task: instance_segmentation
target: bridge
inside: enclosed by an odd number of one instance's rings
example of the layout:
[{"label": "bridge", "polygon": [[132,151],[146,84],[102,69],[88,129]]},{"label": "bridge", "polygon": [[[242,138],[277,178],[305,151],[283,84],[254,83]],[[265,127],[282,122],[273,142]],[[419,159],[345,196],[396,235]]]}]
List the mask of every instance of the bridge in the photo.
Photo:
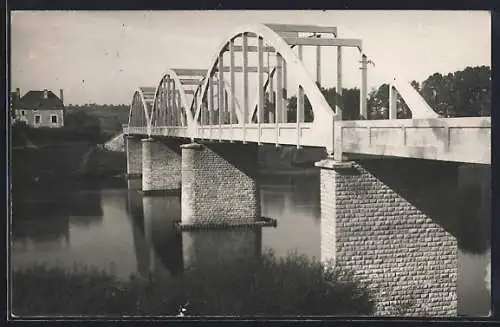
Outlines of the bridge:
[{"label": "bridge", "polygon": [[[395,302],[412,303],[411,315],[456,315],[457,240],[448,223],[459,213],[459,202],[465,191],[462,174],[470,169],[489,172],[491,144],[491,117],[446,118],[439,116],[407,81],[395,76],[389,83],[389,120],[369,120],[367,106],[368,57],[363,50],[362,40],[341,38],[337,27],[323,26],[267,24],[240,27],[223,38],[207,69],[169,68],[163,72],[156,87],[138,87],[133,96],[128,123],[123,129],[127,139],[127,172],[130,177],[141,176],[143,192],[181,191],[181,227],[250,224],[260,221],[257,154],[259,145],[272,144],[276,146],[315,147],[325,148],[325,159],[316,163],[321,171],[321,260],[334,260],[335,264],[355,271],[361,278],[373,282],[381,300],[377,313],[384,316]],[[360,57],[360,85],[359,120],[344,120],[342,98],[344,55]],[[336,105],[332,108],[321,92],[322,78],[322,54],[326,47],[336,50],[336,68]],[[314,73],[309,72],[304,52],[311,47],[316,50],[313,59]],[[403,102],[411,109],[411,119],[396,119]],[[490,189],[481,183],[479,197],[486,198]],[[437,201],[436,194],[446,194]]]}]

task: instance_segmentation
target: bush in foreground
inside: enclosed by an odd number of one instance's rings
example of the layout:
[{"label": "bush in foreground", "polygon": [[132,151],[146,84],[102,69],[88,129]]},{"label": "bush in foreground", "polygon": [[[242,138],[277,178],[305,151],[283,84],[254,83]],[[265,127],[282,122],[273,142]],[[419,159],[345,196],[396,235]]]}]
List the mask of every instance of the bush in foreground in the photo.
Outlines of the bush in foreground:
[{"label": "bush in foreground", "polygon": [[187,268],[182,276],[177,279],[161,279],[146,281],[133,277],[128,281],[120,281],[108,274],[94,269],[80,268],[72,272],[65,271],[59,268],[49,268],[38,266],[15,272],[13,278],[13,313],[19,315],[176,315],[181,305],[188,303],[188,315],[326,315],[368,315],[373,313],[374,301],[366,288],[354,280],[351,275],[315,261],[293,254],[283,259],[277,259],[272,253],[268,252],[258,258],[234,260],[214,263],[210,265],[194,265]]}]

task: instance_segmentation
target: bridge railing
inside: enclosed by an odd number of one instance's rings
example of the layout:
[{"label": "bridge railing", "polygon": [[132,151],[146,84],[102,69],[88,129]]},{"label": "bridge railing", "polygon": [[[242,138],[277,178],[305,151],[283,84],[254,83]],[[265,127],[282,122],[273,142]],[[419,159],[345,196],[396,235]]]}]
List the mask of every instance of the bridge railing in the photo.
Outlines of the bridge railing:
[{"label": "bridge railing", "polygon": [[147,129],[148,129],[145,125],[144,127],[134,126],[128,126],[123,128],[123,133],[126,135],[131,135],[135,134],[140,135],[147,135],[148,133]]},{"label": "bridge railing", "polygon": [[315,136],[312,123],[302,123],[297,130],[297,123],[282,123],[280,124],[270,123],[264,124],[250,124],[212,125],[198,125],[196,128],[196,138],[203,139],[208,139],[224,141],[239,141],[261,143],[267,143],[279,145],[295,145],[299,148],[303,146],[318,146],[319,141]]}]

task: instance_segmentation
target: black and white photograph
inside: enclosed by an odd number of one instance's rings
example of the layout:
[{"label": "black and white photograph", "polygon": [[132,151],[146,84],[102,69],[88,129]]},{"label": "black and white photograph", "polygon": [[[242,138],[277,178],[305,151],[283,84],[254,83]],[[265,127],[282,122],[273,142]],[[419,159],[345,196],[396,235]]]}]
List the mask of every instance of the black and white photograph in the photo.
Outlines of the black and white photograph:
[{"label": "black and white photograph", "polygon": [[350,317],[487,318],[493,315],[491,289],[491,83],[491,12],[476,10],[137,10],[122,11],[40,10],[11,10],[10,15],[8,127],[10,131],[10,212],[8,220],[9,319],[112,318],[151,317],[180,320],[208,317],[250,318],[283,317]]}]

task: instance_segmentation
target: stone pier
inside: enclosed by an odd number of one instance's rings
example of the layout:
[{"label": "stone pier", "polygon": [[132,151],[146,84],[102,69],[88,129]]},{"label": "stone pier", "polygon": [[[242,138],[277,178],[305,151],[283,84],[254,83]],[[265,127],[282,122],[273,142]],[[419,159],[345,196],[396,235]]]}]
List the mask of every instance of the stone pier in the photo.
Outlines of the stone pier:
[{"label": "stone pier", "polygon": [[457,295],[458,251],[456,234],[458,165],[453,163],[407,159],[392,159],[339,162],[329,158],[315,164],[321,169],[321,261],[333,260],[336,266],[353,271],[359,278],[370,283],[378,303],[375,315],[448,316],[457,316]]},{"label": "stone pier", "polygon": [[260,219],[260,201],[258,179],[258,148],[256,144],[217,143],[209,144],[190,143],[182,146],[182,192],[181,225],[202,225],[208,227],[226,224],[251,223]]},{"label": "stone pier", "polygon": [[163,193],[180,191],[181,187],[181,164],[180,143],[172,139],[166,140],[157,140],[152,138],[142,139],[142,190],[146,196],[159,192]]},{"label": "stone pier", "polygon": [[142,146],[140,137],[128,135],[126,138],[126,143],[127,169],[127,178],[140,178],[142,175]]}]

